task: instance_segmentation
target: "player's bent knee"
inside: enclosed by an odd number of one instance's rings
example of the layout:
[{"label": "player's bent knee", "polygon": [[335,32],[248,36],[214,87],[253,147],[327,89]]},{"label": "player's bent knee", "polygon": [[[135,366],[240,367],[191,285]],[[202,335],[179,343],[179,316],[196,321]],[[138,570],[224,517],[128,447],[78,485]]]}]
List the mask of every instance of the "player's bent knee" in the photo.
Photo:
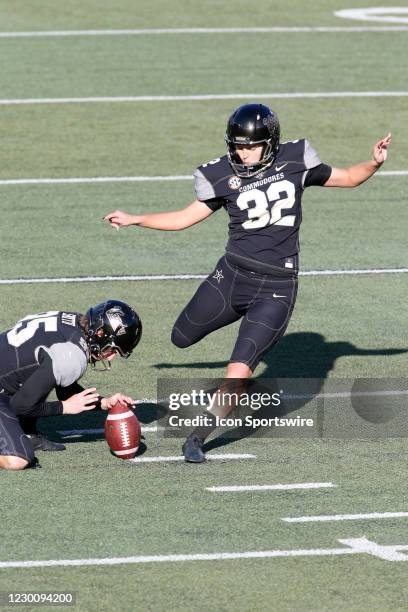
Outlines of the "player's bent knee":
[{"label": "player's bent knee", "polygon": [[29,462],[25,459],[15,456],[0,456],[0,468],[8,470],[23,470],[28,466]]},{"label": "player's bent knee", "polygon": [[229,378],[250,378],[252,375],[252,370],[247,364],[238,362],[233,362],[228,365],[226,377]]},{"label": "player's bent knee", "polygon": [[171,338],[172,343],[177,347],[180,348],[186,348],[190,346],[191,346],[192,342],[183,334],[182,334],[178,328],[174,327],[172,331]]}]

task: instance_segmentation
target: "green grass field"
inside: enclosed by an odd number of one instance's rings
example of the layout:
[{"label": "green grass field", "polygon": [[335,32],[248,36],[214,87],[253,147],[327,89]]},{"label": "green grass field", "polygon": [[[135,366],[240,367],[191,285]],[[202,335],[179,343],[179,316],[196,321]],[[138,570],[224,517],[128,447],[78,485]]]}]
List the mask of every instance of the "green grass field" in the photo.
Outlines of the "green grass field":
[{"label": "green grass field", "polygon": [[[0,591],[73,591],[78,610],[318,611],[407,610],[407,564],[368,554],[172,561],[14,568],[6,566],[13,561],[103,559],[147,556],[313,550],[348,548],[338,540],[365,538],[379,545],[408,546],[407,517],[296,523],[282,522],[282,517],[407,512],[405,458],[408,450],[405,437],[374,439],[318,439],[251,437],[213,442],[208,457],[226,453],[249,454],[254,458],[212,460],[198,467],[180,462],[130,463],[112,457],[101,433],[58,434],[66,430],[101,429],[103,414],[42,419],[42,431],[67,443],[66,453],[37,453],[43,469],[1,474]],[[198,285],[198,280],[155,280],[16,284],[13,280],[94,276],[208,274],[224,251],[228,223],[223,211],[183,233],[161,233],[136,228],[114,231],[101,221],[104,214],[118,207],[133,213],[176,209],[195,199],[190,180],[56,184],[4,184],[4,180],[145,176],[190,176],[197,165],[222,154],[226,118],[244,98],[224,100],[49,104],[1,104],[0,133],[1,282],[0,329],[6,329],[27,313],[69,308],[82,310],[111,296],[133,303],[143,319],[144,338],[130,360],[114,363],[111,373],[87,372],[84,383],[95,385],[103,395],[123,391],[142,401],[136,411],[146,431],[143,458],[180,455],[181,441],[155,433],[157,378],[221,377],[236,338],[237,324],[219,331],[183,352],[169,342],[173,322]],[[0,38],[1,99],[272,93],[408,91],[407,31],[228,34],[167,34],[107,36]],[[407,274],[302,276],[296,308],[285,337],[259,365],[256,376],[329,379],[404,378],[407,364]],[[190,1],[70,0],[58,7],[49,0],[1,0],[0,13],[1,32],[101,29],[285,26],[365,26],[373,23],[341,20],[332,11],[351,6],[344,0],[316,1],[306,9],[301,0],[256,3],[250,10],[245,2]],[[304,195],[301,262],[303,271],[407,268],[407,174],[377,176],[357,190],[309,189]],[[345,166],[370,158],[372,144],[391,130],[394,140],[384,170],[408,170],[408,97],[261,98],[280,115],[284,140],[307,136],[327,164]],[[208,486],[332,482],[336,488],[254,492],[209,492]]]}]

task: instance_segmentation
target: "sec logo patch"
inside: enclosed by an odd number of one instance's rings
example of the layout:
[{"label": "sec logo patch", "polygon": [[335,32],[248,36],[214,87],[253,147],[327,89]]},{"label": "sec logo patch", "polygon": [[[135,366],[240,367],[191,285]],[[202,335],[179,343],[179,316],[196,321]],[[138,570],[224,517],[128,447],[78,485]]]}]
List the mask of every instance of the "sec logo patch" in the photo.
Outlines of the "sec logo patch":
[{"label": "sec logo patch", "polygon": [[228,186],[232,189],[239,189],[241,186],[242,182],[240,178],[236,176],[232,176],[228,181]]}]

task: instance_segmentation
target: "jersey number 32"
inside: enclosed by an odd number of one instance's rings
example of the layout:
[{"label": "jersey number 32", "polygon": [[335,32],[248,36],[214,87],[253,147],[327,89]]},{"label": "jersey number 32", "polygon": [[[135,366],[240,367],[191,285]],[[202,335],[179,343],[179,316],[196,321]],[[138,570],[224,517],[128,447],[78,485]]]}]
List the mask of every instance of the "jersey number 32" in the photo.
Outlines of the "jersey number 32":
[{"label": "jersey number 32", "polygon": [[[252,189],[239,195],[237,199],[237,205],[242,210],[248,210],[248,220],[242,224],[244,229],[256,229],[265,227],[273,224],[283,226],[294,226],[295,222],[295,215],[288,215],[282,216],[282,210],[292,208],[295,203],[295,188],[294,184],[285,180],[270,184],[266,192],[259,189]],[[251,208],[249,206],[250,202],[255,202],[255,206]],[[286,197],[281,198],[281,193],[286,193]]]}]

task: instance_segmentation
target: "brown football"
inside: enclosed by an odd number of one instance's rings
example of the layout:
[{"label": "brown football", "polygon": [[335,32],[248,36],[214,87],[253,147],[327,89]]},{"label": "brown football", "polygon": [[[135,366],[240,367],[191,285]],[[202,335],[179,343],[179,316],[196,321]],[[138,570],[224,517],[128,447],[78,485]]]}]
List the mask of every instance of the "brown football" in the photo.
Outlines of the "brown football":
[{"label": "brown football", "polygon": [[105,425],[105,437],[108,444],[113,453],[118,457],[122,459],[130,459],[134,457],[139,447],[141,434],[141,428],[138,420],[131,408],[126,404],[119,401],[109,410]]}]

